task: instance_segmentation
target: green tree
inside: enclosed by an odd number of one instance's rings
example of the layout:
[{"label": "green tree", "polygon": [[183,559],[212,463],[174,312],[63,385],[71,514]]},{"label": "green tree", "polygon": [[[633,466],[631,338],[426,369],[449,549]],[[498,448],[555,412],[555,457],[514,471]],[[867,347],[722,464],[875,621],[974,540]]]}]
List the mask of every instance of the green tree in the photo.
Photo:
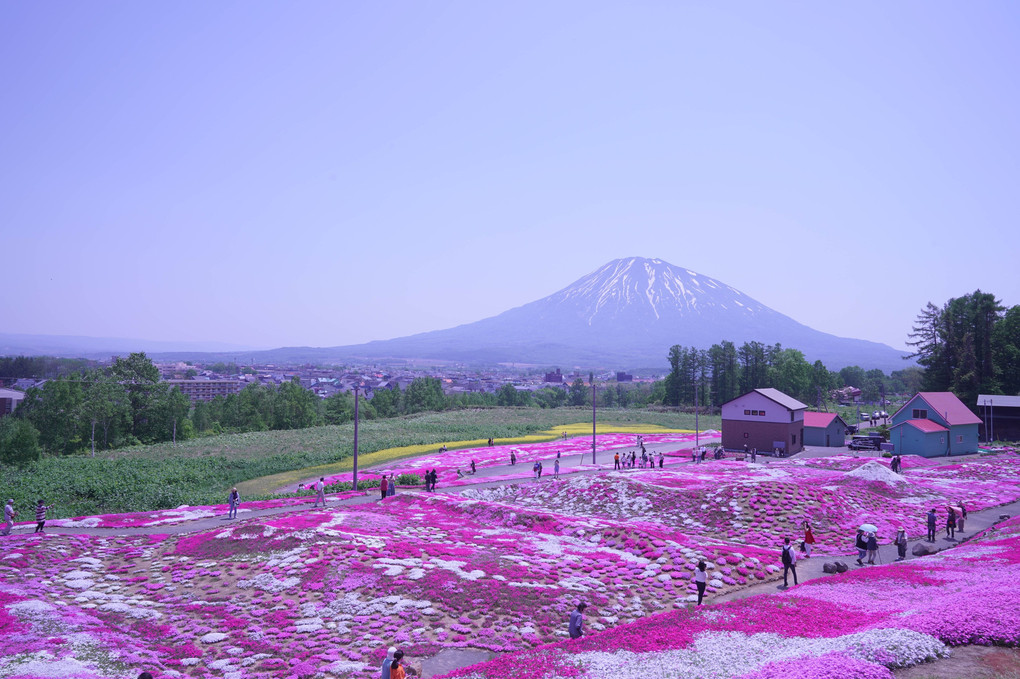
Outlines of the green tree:
[{"label": "green tree", "polygon": [[797,398],[810,400],[810,389],[812,373],[811,365],[807,363],[802,352],[794,349],[786,349],[774,352],[772,364],[769,370],[769,379],[771,386]]},{"label": "green tree", "polygon": [[78,451],[82,446],[81,416],[83,399],[82,384],[80,380],[58,379],[46,381],[41,388],[30,388],[16,413],[29,420],[38,432],[41,445],[48,451],[61,454],[68,454]]},{"label": "green tree", "polygon": [[425,411],[442,411],[445,407],[445,396],[439,379],[430,377],[420,377],[414,379],[408,386],[404,394],[405,412],[409,414]]},{"label": "green tree", "polygon": [[[389,418],[398,416],[402,411],[402,402],[405,400],[398,384],[394,383],[390,388],[381,389],[374,391],[371,401],[376,414],[380,418]],[[353,397],[352,399],[352,409],[353,407]]]},{"label": "green tree", "polygon": [[282,384],[276,392],[276,402],[273,412],[274,419],[273,429],[281,430],[307,428],[321,423],[319,399],[315,394],[301,386],[299,377],[294,376],[290,382]]},{"label": "green tree", "polygon": [[497,405],[505,407],[518,405],[517,392],[516,388],[511,383],[504,383],[497,392]]},{"label": "green tree", "polygon": [[569,390],[569,402],[571,406],[582,406],[586,405],[588,394],[588,389],[581,378],[577,377],[571,384]]},{"label": "green tree", "polygon": [[996,377],[1004,394],[1011,395],[1020,394],[1020,306],[1014,306],[1007,310],[1002,318],[996,325],[993,331],[992,342],[992,351],[996,372]]},{"label": "green tree", "polygon": [[113,378],[122,384],[127,391],[131,407],[132,421],[131,433],[142,442],[150,442],[161,440],[153,433],[159,429],[150,422],[150,410],[154,402],[160,378],[159,371],[144,352],[131,353],[127,358],[117,358],[109,371]]},{"label": "green tree", "polygon": [[38,459],[41,453],[39,442],[39,433],[33,425],[28,420],[18,417],[9,416],[0,418],[0,464],[19,466]]},{"label": "green tree", "polygon": [[98,425],[103,435],[104,447],[109,447],[111,426],[116,432],[131,425],[130,401],[125,387],[110,376],[100,370],[90,370],[83,375],[81,380],[83,392],[79,415],[81,420],[89,426],[89,435],[91,454],[95,457],[96,429]]},{"label": "green tree", "polygon": [[354,404],[353,393],[337,392],[324,400],[324,418],[326,423],[332,425],[344,424],[353,421],[354,415]]}]

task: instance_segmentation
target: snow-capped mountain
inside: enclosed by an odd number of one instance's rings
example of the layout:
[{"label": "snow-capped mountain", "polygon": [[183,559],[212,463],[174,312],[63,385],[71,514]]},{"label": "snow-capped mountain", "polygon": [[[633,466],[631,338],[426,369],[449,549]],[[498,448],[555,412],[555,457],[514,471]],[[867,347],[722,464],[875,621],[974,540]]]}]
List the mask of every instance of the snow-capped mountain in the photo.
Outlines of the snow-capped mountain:
[{"label": "snow-capped mountain", "polygon": [[490,318],[444,330],[359,345],[328,349],[331,358],[405,358],[487,362],[510,362],[632,368],[661,367],[666,364],[669,347],[675,344],[705,348],[726,339],[738,344],[751,340],[800,349],[811,362],[819,358],[831,369],[856,364],[870,368],[901,369],[903,353],[881,343],[839,337],[817,331],[771,309],[729,285],[662,260],[634,257],[614,260],[552,295]]}]

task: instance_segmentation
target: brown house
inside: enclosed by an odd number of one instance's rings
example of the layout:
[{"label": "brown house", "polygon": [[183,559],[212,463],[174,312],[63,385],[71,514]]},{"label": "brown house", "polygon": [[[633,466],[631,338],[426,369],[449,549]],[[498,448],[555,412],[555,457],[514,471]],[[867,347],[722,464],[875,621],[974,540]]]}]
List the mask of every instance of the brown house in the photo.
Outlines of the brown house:
[{"label": "brown house", "polygon": [[729,449],[755,448],[760,451],[771,451],[778,449],[788,456],[803,450],[804,426],[804,412],[808,409],[807,405],[773,388],[762,388],[754,390],[721,405],[722,427],[722,446]]}]

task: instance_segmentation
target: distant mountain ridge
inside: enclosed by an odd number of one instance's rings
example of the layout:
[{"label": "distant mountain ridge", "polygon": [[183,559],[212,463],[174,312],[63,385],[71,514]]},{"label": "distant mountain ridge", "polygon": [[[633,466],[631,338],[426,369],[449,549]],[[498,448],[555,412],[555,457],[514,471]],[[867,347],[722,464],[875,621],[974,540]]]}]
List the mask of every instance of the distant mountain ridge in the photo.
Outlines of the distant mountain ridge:
[{"label": "distant mountain ridge", "polygon": [[831,369],[855,364],[887,370],[904,368],[903,353],[881,343],[839,337],[817,331],[773,310],[725,283],[658,259],[634,257],[614,260],[549,296],[474,323],[393,339],[321,350],[350,359],[414,358],[485,362],[509,362],[633,368],[659,368],[665,366],[669,347],[675,344],[705,348],[727,339],[736,343],[755,341],[800,349],[811,362],[819,358]]},{"label": "distant mountain ridge", "polygon": [[[147,350],[160,359],[242,360],[263,363],[341,363],[397,361],[427,361],[478,364],[516,363],[571,367],[627,369],[661,369],[666,366],[669,347],[675,344],[705,348],[728,339],[738,345],[751,340],[801,350],[809,361],[820,360],[831,370],[854,364],[888,371],[906,367],[905,353],[881,343],[840,337],[815,330],[766,306],[733,287],[712,278],[658,259],[632,257],[614,260],[551,295],[491,317],[455,327],[386,340],[330,348],[290,347],[259,351],[225,348],[211,354],[186,347]],[[5,336],[0,334],[1,354]]]},{"label": "distant mountain ridge", "polygon": [[167,352],[194,352],[198,353],[250,351],[250,347],[219,342],[183,342],[83,336],[0,333],[0,355],[6,356],[29,355],[37,356],[44,355],[81,358],[106,359],[113,355],[142,351],[150,353]]}]

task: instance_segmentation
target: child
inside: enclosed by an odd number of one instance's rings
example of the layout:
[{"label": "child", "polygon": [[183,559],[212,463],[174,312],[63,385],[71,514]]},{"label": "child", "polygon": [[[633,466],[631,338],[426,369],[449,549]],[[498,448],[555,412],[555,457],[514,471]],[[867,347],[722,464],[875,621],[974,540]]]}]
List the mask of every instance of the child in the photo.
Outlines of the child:
[{"label": "child", "polygon": [[39,499],[36,508],[36,517],[37,525],[35,533],[44,533],[43,529],[45,522],[47,509],[51,509],[52,505],[48,506],[44,505],[44,500]]}]

